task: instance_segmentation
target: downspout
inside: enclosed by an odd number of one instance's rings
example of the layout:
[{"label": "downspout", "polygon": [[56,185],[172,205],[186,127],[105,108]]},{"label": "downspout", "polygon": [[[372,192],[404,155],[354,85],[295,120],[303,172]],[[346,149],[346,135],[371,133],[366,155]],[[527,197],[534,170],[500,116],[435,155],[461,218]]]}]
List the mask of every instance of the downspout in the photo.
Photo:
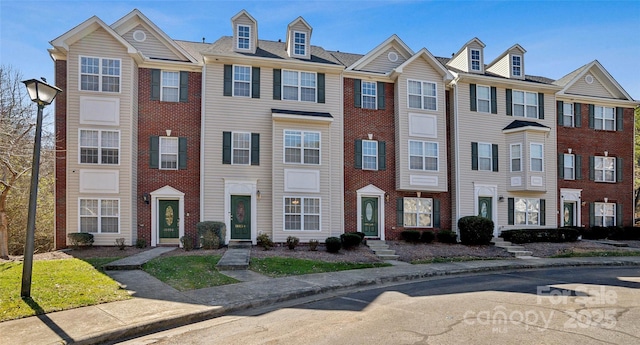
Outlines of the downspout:
[{"label": "downspout", "polygon": [[455,227],[455,232],[458,233],[457,225],[457,221],[460,217],[460,177],[459,150],[459,143],[458,102],[458,92],[457,83],[460,78],[456,77],[451,84],[454,90],[453,110],[454,122],[454,129],[453,133],[454,137],[455,167],[455,187],[456,191],[454,196],[456,208],[455,215],[451,226]]},{"label": "downspout", "polygon": [[206,108],[206,69],[207,67],[206,58],[204,58],[204,62],[202,70],[201,83],[201,125],[200,148],[200,174],[199,178],[200,188],[200,199],[199,197],[200,209],[199,213],[200,215],[200,222],[204,221],[204,173],[205,171],[204,166],[205,162],[204,151],[205,120],[206,118],[205,114]]}]

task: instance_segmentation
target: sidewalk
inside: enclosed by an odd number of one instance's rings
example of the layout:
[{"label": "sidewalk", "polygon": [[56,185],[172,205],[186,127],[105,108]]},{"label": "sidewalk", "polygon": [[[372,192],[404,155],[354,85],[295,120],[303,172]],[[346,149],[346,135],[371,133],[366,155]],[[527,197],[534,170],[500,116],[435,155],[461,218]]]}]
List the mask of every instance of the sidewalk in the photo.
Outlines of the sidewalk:
[{"label": "sidewalk", "polygon": [[260,280],[184,292],[180,292],[157,280],[142,271],[115,271],[109,273],[129,290],[135,291],[133,299],[58,312],[0,323],[0,344],[58,344],[62,343],[89,344],[112,341],[216,317],[235,311],[263,306],[303,297],[346,289],[395,282],[408,282],[412,280],[449,275],[506,270],[555,267],[594,266],[640,266],[640,257],[599,257],[591,258],[493,260],[421,265],[400,265],[388,267],[356,270]]}]

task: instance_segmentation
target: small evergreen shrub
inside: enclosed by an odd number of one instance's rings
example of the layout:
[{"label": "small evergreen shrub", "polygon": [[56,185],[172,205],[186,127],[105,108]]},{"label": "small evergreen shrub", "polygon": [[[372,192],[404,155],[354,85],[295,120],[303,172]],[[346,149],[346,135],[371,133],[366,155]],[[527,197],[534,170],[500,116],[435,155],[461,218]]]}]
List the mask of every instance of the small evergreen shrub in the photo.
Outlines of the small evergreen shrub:
[{"label": "small evergreen shrub", "polygon": [[582,229],[582,238],[585,239],[603,239],[608,238],[609,234],[609,230],[607,227],[597,226],[593,226],[591,227]]},{"label": "small evergreen shrub", "polygon": [[287,247],[291,250],[294,250],[296,246],[297,246],[299,242],[299,238],[298,238],[294,236],[288,236],[286,240]]},{"label": "small evergreen shrub", "polygon": [[502,231],[501,237],[506,241],[518,244],[537,242],[571,242],[576,241],[579,236],[579,232],[576,228],[564,227],[562,228],[534,229],[515,229]]},{"label": "small evergreen shrub", "polygon": [[435,236],[434,232],[427,230],[428,231],[423,231],[420,235],[420,241],[424,243],[430,243],[434,241],[435,237]]},{"label": "small evergreen shrub", "polygon": [[94,235],[89,233],[83,232],[79,232],[81,233],[74,233],[68,234],[68,237],[70,241],[70,243],[74,248],[78,248],[80,246],[92,246],[94,242]]},{"label": "small evergreen shrub", "polygon": [[466,245],[489,244],[493,236],[494,222],[487,218],[479,216],[466,216],[458,219],[458,226],[460,233],[460,237],[461,243]]},{"label": "small evergreen shrub", "polygon": [[145,239],[143,238],[138,238],[136,241],[136,247],[140,249],[145,248],[147,245],[147,243]]},{"label": "small evergreen shrub", "polygon": [[614,240],[640,240],[640,227],[628,226],[623,227],[616,227],[615,231],[610,234],[607,238]]},{"label": "small evergreen shrub", "polygon": [[309,240],[309,250],[312,251],[317,251],[318,245],[319,245],[319,241],[314,239],[310,239],[312,240]]},{"label": "small evergreen shrub", "polygon": [[198,233],[199,242],[200,246],[206,249],[216,249],[220,248],[224,244],[226,233],[226,226],[224,222],[210,221],[204,221],[196,224],[196,228]]},{"label": "small evergreen shrub", "polygon": [[125,238],[117,238],[115,241],[116,244],[119,248],[119,250],[124,250],[125,248]]},{"label": "small evergreen shrub", "polygon": [[336,237],[328,237],[325,241],[326,250],[331,253],[338,253],[341,247],[341,242],[340,238]]},{"label": "small evergreen shrub", "polygon": [[436,237],[438,242],[452,244],[456,244],[457,242],[457,234],[454,232],[450,230],[441,230],[437,233]]},{"label": "small evergreen shrub", "polygon": [[180,238],[180,242],[181,242],[185,251],[190,251],[195,248],[195,240],[192,236],[188,235],[185,235]]},{"label": "small evergreen shrub", "polygon": [[351,248],[359,246],[362,240],[362,238],[359,234],[355,233],[345,233],[341,235],[340,236],[341,244],[344,249],[351,249]]},{"label": "small evergreen shrub", "polygon": [[266,233],[262,233],[257,236],[257,245],[263,247],[264,250],[268,250],[275,245],[274,244],[274,243]]},{"label": "small evergreen shrub", "polygon": [[365,232],[355,232],[355,234],[359,235],[361,238],[361,242],[363,242],[366,236],[364,233]]},{"label": "small evergreen shrub", "polygon": [[219,249],[221,246],[220,240],[217,234],[212,231],[206,231],[200,238],[200,247],[204,249]]},{"label": "small evergreen shrub", "polygon": [[411,243],[415,243],[419,242],[420,238],[421,235],[419,231],[415,230],[405,230],[401,232],[401,238],[405,241]]}]

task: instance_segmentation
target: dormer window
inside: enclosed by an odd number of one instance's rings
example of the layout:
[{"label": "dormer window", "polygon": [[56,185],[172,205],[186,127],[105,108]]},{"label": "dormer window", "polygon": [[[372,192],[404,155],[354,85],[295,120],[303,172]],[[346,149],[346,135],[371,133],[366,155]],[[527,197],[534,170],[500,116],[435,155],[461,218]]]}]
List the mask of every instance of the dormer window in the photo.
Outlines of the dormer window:
[{"label": "dormer window", "polygon": [[306,33],[302,32],[294,32],[294,55],[306,56]]},{"label": "dormer window", "polygon": [[512,76],[515,77],[521,77],[522,75],[522,56],[516,55],[512,55],[511,60],[512,58]]},{"label": "dormer window", "polygon": [[479,71],[481,70],[480,65],[481,61],[480,58],[480,50],[475,49],[471,49],[471,70],[474,71]]},{"label": "dormer window", "polygon": [[237,34],[237,48],[240,49],[246,50],[250,49],[250,26],[240,25],[238,25]]}]

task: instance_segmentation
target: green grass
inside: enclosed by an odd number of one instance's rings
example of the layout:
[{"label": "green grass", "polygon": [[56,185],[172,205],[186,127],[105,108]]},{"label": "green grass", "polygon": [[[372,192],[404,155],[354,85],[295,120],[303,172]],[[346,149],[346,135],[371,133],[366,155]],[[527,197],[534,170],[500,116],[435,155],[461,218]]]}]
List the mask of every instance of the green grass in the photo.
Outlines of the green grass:
[{"label": "green grass", "polygon": [[222,256],[183,256],[161,257],[152,260],[143,265],[143,270],[180,291],[184,291],[216,286],[236,283],[240,281],[224,275],[218,272],[215,266]]},{"label": "green grass", "polygon": [[595,250],[591,251],[572,251],[551,256],[551,258],[560,258],[583,257],[612,257],[635,256],[640,256],[640,251],[634,251],[620,250],[616,251],[606,250]]},{"label": "green grass", "polygon": [[98,271],[87,262],[77,259],[34,261],[32,275],[31,298],[23,300],[20,296],[23,262],[10,262],[0,263],[0,321],[4,321],[19,318],[102,303],[127,299],[131,297],[112,279]]},{"label": "green grass", "polygon": [[362,263],[340,262],[328,262],[302,259],[274,257],[268,258],[257,258],[251,259],[249,269],[267,276],[274,277],[279,277],[317,273],[367,268],[382,267],[391,266],[391,264],[385,263]]},{"label": "green grass", "polygon": [[474,257],[464,256],[462,257],[437,257],[426,259],[417,260],[411,261],[411,264],[427,264],[440,263],[463,262],[467,261],[486,260],[496,260],[509,259],[502,257]]}]

